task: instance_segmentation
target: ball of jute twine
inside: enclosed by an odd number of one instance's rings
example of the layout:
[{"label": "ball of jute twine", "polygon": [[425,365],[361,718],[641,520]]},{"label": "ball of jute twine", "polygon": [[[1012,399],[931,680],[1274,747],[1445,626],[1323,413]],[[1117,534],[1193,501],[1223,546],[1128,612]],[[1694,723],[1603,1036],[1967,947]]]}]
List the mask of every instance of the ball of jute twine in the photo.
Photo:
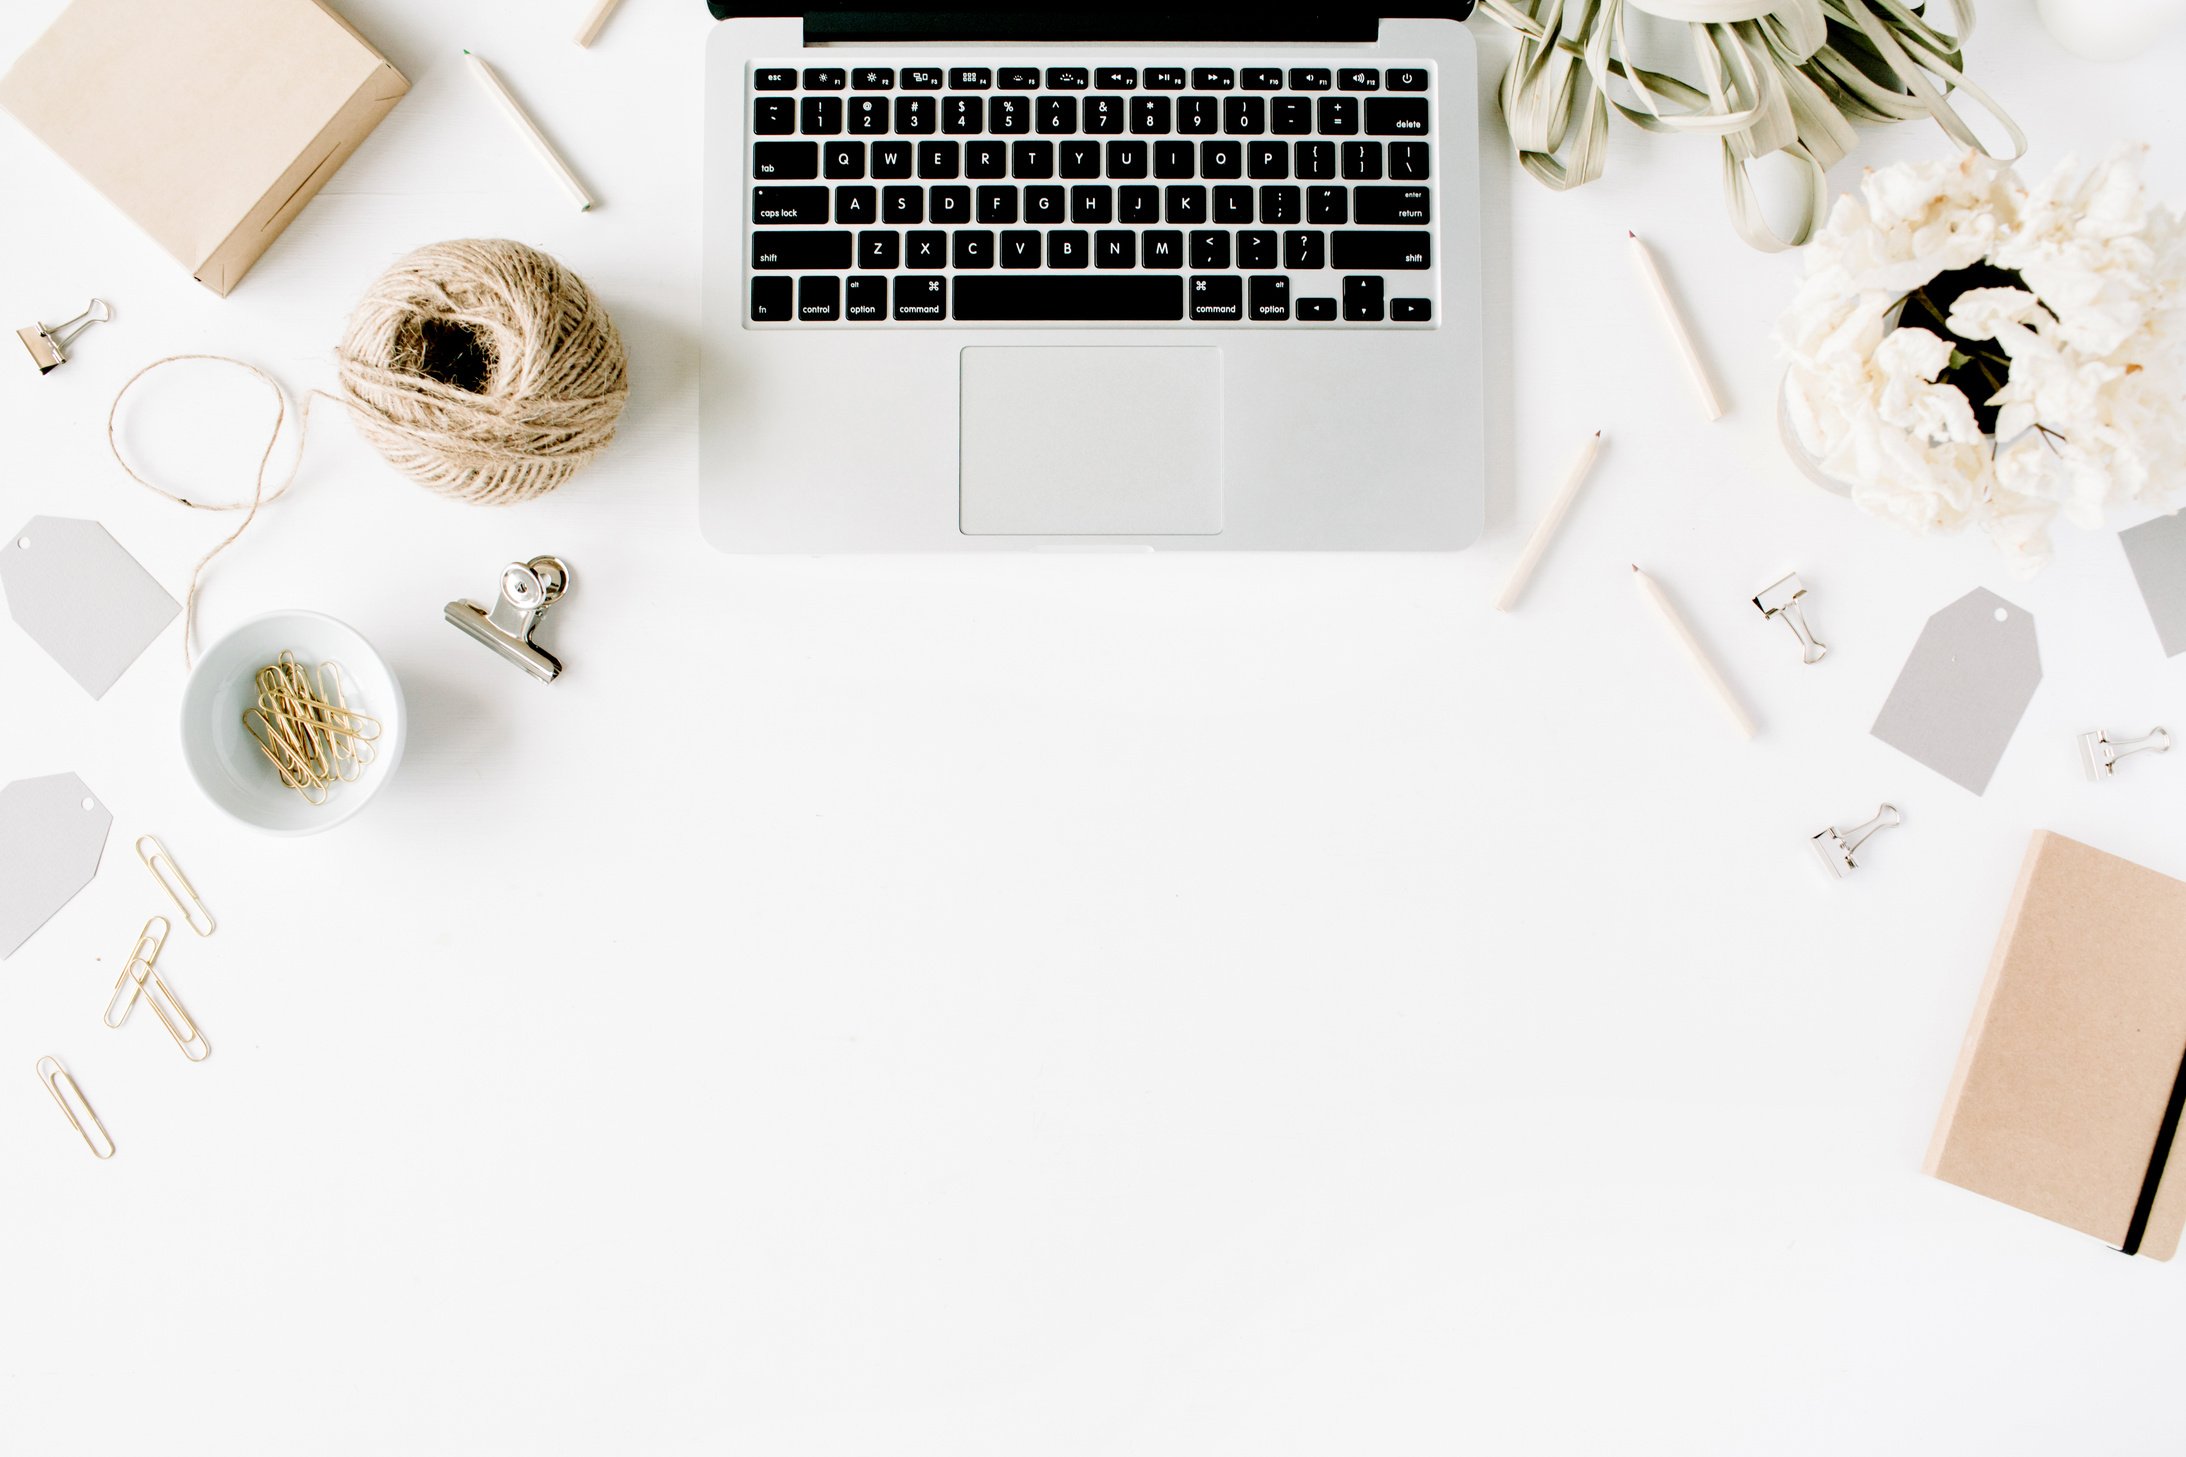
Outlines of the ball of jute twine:
[{"label": "ball of jute twine", "polygon": [[514,504],[559,487],[610,444],[628,395],[626,351],[608,311],[580,278],[547,254],[511,240],[459,240],[422,247],[399,260],[376,280],[355,308],[337,354],[341,394],[359,431],[394,468],[440,494],[474,504]]}]

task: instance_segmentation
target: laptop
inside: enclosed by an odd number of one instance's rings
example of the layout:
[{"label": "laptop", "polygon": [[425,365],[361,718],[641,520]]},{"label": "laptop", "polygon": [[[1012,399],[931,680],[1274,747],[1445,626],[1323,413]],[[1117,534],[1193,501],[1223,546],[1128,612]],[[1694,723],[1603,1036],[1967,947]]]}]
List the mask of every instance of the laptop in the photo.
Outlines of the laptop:
[{"label": "laptop", "polygon": [[1476,540],[1484,516],[1483,401],[1476,70],[1471,39],[1457,19],[1377,19],[1372,11],[1189,6],[908,12],[818,7],[801,16],[723,18],[708,43],[701,503],[704,535],[720,549],[743,553],[980,550],[1457,550]]}]

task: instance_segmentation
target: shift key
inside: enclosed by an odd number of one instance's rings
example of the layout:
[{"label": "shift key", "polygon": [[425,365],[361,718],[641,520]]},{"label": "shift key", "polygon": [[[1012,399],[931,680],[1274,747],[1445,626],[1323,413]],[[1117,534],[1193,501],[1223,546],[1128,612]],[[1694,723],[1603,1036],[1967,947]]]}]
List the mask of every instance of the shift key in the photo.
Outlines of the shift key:
[{"label": "shift key", "polygon": [[[1430,189],[1424,187],[1360,186],[1353,189],[1352,198],[1355,222],[1368,225],[1425,224],[1430,221]],[[760,189],[763,191],[802,192],[808,189]]]},{"label": "shift key", "polygon": [[1340,271],[1387,271],[1428,269],[1432,264],[1430,235],[1415,231],[1366,231],[1336,230],[1330,236],[1331,252],[1330,267]]},{"label": "shift key", "polygon": [[[751,214],[753,223],[765,226],[788,224],[825,224],[828,220],[828,190],[824,187],[758,187],[754,189]],[[1390,217],[1370,219],[1374,221],[1400,221],[1405,219]],[[1411,191],[1411,189],[1380,189],[1390,191]]]},{"label": "shift key", "polygon": [[816,270],[849,268],[852,260],[852,235],[847,232],[825,231],[761,231],[752,233],[749,256],[752,268],[759,270]]}]

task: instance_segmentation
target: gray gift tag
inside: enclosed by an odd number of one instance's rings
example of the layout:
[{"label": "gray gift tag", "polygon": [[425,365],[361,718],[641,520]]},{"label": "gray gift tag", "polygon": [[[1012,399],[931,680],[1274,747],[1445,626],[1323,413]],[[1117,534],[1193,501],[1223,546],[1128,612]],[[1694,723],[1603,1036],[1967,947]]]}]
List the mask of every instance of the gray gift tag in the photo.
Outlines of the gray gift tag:
[{"label": "gray gift tag", "polygon": [[1874,735],[1978,795],[1984,792],[2043,675],[2033,616],[1984,589],[1977,589],[1931,616],[1872,729]]},{"label": "gray gift tag", "polygon": [[42,649],[96,699],[102,696],[180,610],[173,598],[96,521],[37,517],[0,543],[0,581],[12,616]]},{"label": "gray gift tag", "polygon": [[0,789],[0,959],[6,959],[96,876],[113,817],[74,773],[13,782]]},{"label": "gray gift tag", "polygon": [[2145,600],[2166,657],[2186,653],[2186,512],[2155,519],[2121,533],[2120,539]]}]

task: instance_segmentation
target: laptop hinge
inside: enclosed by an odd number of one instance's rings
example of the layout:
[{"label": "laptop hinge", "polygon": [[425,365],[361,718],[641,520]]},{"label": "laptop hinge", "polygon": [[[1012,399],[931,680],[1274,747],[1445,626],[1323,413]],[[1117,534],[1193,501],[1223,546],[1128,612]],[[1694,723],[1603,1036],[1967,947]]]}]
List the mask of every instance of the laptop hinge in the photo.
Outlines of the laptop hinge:
[{"label": "laptop hinge", "polygon": [[1374,10],[1321,11],[1270,6],[1263,10],[1212,8],[1195,11],[1129,7],[1090,6],[1048,9],[1009,9],[945,11],[813,10],[803,17],[806,44],[947,41],[1008,42],[1093,42],[1370,43],[1377,39],[1379,21]]}]

